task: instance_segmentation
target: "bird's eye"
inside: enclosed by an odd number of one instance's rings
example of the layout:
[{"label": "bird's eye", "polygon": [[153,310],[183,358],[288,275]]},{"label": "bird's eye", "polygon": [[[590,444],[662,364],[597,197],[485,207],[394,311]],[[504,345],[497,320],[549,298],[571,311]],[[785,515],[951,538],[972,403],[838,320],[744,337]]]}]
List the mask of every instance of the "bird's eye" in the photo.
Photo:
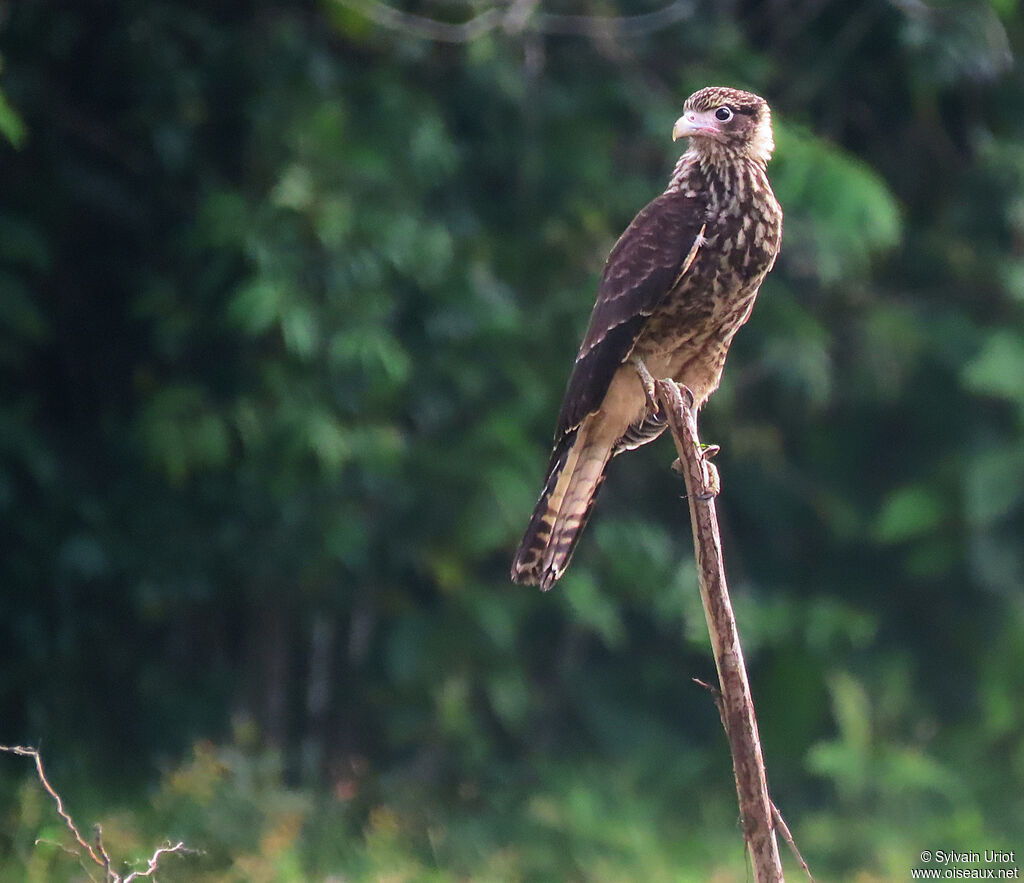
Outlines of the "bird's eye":
[{"label": "bird's eye", "polygon": [[726,106],[722,106],[716,110],[715,115],[716,119],[723,122],[729,121],[733,116],[732,110]]}]

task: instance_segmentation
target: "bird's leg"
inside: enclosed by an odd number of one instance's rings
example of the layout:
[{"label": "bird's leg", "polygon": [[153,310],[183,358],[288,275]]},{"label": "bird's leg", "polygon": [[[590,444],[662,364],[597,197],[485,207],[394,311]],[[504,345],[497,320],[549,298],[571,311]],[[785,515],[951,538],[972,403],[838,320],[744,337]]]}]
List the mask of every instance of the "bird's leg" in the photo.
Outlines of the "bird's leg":
[{"label": "bird's leg", "polygon": [[659,406],[656,393],[655,380],[639,355],[633,355],[629,358],[637,372],[646,397],[648,407],[651,413],[656,415],[659,411]]}]

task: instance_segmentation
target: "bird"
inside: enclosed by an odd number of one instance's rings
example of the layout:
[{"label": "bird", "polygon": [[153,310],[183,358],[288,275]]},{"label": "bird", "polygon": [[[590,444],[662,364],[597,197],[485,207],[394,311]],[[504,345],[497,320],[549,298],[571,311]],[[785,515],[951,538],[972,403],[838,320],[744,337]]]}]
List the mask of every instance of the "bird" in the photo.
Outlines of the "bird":
[{"label": "bird", "polygon": [[781,245],[782,211],[765,172],[775,146],[768,102],[753,93],[715,85],[697,90],[687,99],[672,131],[672,140],[689,139],[665,190],[638,213],[613,247],[604,266],[589,324],[574,364],[559,413],[553,448],[541,494],[512,562],[511,581],[549,590],[566,570],[613,457],[655,440],[667,425],[654,400],[652,378],[672,379],[691,390],[695,412],[718,387],[732,338],[749,317],[762,282],[775,263]]}]

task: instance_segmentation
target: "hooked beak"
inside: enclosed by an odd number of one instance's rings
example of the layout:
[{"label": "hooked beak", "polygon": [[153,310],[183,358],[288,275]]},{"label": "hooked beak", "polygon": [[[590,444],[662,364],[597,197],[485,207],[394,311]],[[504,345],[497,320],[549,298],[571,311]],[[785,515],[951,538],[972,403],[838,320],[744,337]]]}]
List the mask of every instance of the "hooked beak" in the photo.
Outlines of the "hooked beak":
[{"label": "hooked beak", "polygon": [[711,112],[700,112],[688,110],[675,122],[672,133],[673,141],[677,141],[683,138],[695,135],[718,135],[720,130]]}]

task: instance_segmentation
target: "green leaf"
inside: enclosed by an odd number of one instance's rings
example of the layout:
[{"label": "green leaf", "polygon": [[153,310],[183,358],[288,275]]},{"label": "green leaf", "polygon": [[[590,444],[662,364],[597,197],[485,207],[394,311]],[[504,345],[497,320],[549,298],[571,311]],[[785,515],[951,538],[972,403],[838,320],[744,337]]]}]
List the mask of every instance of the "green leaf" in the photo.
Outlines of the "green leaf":
[{"label": "green leaf", "polygon": [[871,258],[896,246],[902,235],[901,215],[895,198],[882,178],[865,163],[804,129],[781,121],[775,125],[777,148],[771,175],[773,187],[786,215],[783,248],[784,261],[801,275],[817,277],[822,283],[833,284],[853,276],[863,276],[869,270]]},{"label": "green leaf", "polygon": [[882,543],[897,543],[925,535],[936,529],[942,522],[946,513],[946,506],[934,491],[923,486],[915,485],[897,490],[887,498],[875,522],[874,535]]},{"label": "green leaf", "polygon": [[163,471],[173,484],[179,484],[196,471],[220,467],[226,463],[230,452],[230,436],[226,422],[210,405],[204,393],[198,386],[167,386],[157,392],[146,404],[138,420],[138,431],[148,458]]},{"label": "green leaf", "polygon": [[966,365],[963,376],[966,387],[977,392],[1024,403],[1024,340],[1019,333],[1009,329],[999,329],[993,333],[985,343],[980,353]]},{"label": "green leaf", "polygon": [[965,466],[965,503],[970,524],[977,526],[987,525],[1004,517],[1024,499],[1024,449],[1017,444],[974,452]]},{"label": "green leaf", "polygon": [[26,141],[28,133],[27,127],[20,116],[10,104],[4,93],[0,90],[0,133],[16,148],[20,149]]},{"label": "green leaf", "polygon": [[562,581],[562,590],[576,620],[581,623],[588,626],[601,636],[607,646],[614,647],[621,644],[625,636],[625,629],[618,610],[613,600],[600,591],[596,582],[588,573],[577,572],[569,571]]},{"label": "green leaf", "polygon": [[242,285],[233,296],[228,306],[228,315],[241,327],[254,335],[267,331],[279,318],[285,307],[287,296],[287,289],[281,284],[265,276],[259,276]]}]

